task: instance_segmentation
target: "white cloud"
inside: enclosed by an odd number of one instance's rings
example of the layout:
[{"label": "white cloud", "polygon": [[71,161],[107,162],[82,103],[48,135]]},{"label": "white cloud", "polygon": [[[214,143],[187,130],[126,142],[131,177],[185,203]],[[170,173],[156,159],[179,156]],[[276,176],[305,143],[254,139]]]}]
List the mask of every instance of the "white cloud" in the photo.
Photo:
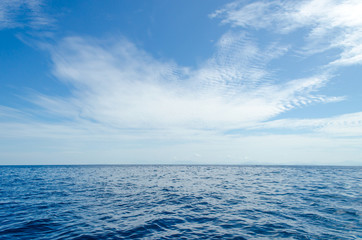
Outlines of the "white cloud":
[{"label": "white cloud", "polygon": [[53,21],[42,11],[43,5],[43,0],[2,0],[0,3],[0,29],[7,28],[13,28],[20,27],[29,26],[33,28],[40,28],[50,24]]},{"label": "white cloud", "polygon": [[334,0],[305,0],[303,1],[258,1],[246,5],[239,1],[228,5],[224,8],[217,11],[210,16],[215,17],[221,17],[223,22],[232,24],[233,26],[250,27],[257,29],[265,28],[274,32],[278,32],[282,34],[286,34],[302,28],[306,29],[309,33],[305,40],[306,40],[303,52],[315,53],[335,48],[341,51],[334,61],[329,62],[333,65],[341,65],[362,64],[362,20],[361,16],[362,8],[362,2],[359,0],[348,0],[344,1]]},{"label": "white cloud", "polygon": [[57,97],[40,95],[33,101],[54,114],[74,120],[88,120],[115,127],[128,128],[156,128],[229,129],[250,126],[275,116],[285,111],[313,103],[335,101],[340,99],[317,95],[313,93],[325,84],[328,79],[328,75],[324,75],[292,80],[286,83],[276,84],[266,71],[265,64],[284,53],[284,48],[271,45],[265,49],[261,49],[254,43],[243,36],[227,34],[219,41],[217,53],[197,69],[191,69],[178,66],[174,63],[161,62],[153,58],[124,39],[117,42],[109,43],[75,37],[65,39],[56,47],[51,50],[54,66],[54,74],[60,79],[70,85],[72,90],[70,97]]},{"label": "white cloud", "polygon": [[283,129],[306,130],[310,132],[319,133],[324,135],[335,136],[355,136],[362,137],[362,112],[356,112],[358,113],[345,114],[333,117],[326,118],[306,119],[283,119],[271,121],[261,124],[255,128]]},{"label": "white cloud", "polygon": [[[54,136],[70,136],[73,128],[75,135],[86,136],[90,133],[102,136],[106,134],[140,138],[167,136],[185,139],[187,135],[195,139],[208,135],[207,131],[217,132],[237,128],[254,127],[288,110],[314,103],[323,103],[342,100],[338,98],[322,96],[314,93],[328,81],[329,75],[322,75],[299,79],[295,79],[285,83],[276,83],[265,67],[268,62],[284,54],[287,48],[272,44],[261,49],[252,39],[233,33],[226,33],[217,44],[217,50],[213,57],[196,69],[181,67],[172,62],[160,62],[124,39],[116,41],[102,41],[76,37],[66,38],[57,45],[49,48],[54,64],[53,74],[70,87],[70,96],[49,96],[42,94],[37,94],[30,100],[42,108],[28,113],[24,120],[30,123],[28,131],[21,121],[19,126],[11,124],[3,125],[9,136],[18,129],[26,135],[43,136],[53,135],[51,126],[54,126]],[[50,123],[40,123],[35,120],[37,116],[49,118]],[[13,111],[4,108],[3,114]],[[136,130],[130,133],[129,129]]]},{"label": "white cloud", "polygon": [[3,119],[20,119],[24,117],[23,112],[19,110],[12,108],[0,105],[0,120]]}]

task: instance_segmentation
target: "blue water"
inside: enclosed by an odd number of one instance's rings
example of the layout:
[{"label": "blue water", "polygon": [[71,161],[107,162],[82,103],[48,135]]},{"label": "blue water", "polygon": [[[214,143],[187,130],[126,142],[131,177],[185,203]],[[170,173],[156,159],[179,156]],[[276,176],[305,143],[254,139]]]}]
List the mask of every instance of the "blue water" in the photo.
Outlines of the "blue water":
[{"label": "blue water", "polygon": [[185,239],[362,239],[361,215],[362,209],[361,183],[362,167],[336,167],[208,166],[44,166],[8,167],[2,166],[0,170],[0,239]]}]

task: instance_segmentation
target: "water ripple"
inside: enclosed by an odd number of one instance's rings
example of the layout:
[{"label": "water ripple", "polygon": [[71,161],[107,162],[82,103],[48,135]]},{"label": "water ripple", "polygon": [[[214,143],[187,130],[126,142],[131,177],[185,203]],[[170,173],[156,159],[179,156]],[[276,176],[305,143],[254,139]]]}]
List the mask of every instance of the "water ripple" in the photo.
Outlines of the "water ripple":
[{"label": "water ripple", "polygon": [[362,210],[361,181],[362,168],[356,167],[287,167],[217,166],[52,166],[12,167],[0,167],[0,239],[189,239],[358,239],[362,238],[361,214]]}]

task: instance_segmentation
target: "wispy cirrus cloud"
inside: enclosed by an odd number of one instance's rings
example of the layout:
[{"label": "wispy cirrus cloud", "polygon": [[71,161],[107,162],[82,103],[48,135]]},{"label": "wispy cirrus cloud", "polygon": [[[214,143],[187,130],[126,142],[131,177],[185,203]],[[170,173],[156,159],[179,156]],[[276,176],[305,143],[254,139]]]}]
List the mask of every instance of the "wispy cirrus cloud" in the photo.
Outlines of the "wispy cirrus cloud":
[{"label": "wispy cirrus cloud", "polygon": [[344,137],[350,137],[354,136],[358,137],[362,136],[362,112],[355,112],[357,113],[345,114],[326,118],[304,119],[281,119],[267,122],[263,123],[258,126],[254,127],[254,129],[284,129],[303,130],[309,133],[316,133],[324,135]]},{"label": "wispy cirrus cloud", "polygon": [[329,64],[340,66],[362,63],[362,18],[360,17],[362,10],[362,5],[361,1],[357,0],[337,1],[339,0],[305,0],[303,1],[258,1],[248,4],[240,1],[234,2],[219,10],[210,15],[213,17],[220,17],[223,23],[229,23],[234,26],[238,26],[246,28],[265,29],[281,34],[287,34],[299,30],[305,30],[309,33],[304,36],[305,44],[303,50],[304,53],[314,53],[324,51],[331,49],[336,49],[341,50]]},{"label": "wispy cirrus cloud", "polygon": [[328,75],[321,75],[299,79],[295,79],[285,83],[275,83],[264,64],[284,53],[285,48],[269,46],[265,49],[261,49],[253,42],[242,36],[237,37],[225,34],[218,43],[216,54],[198,68],[194,69],[179,66],[175,63],[158,61],[125,39],[107,44],[100,41],[75,37],[66,38],[57,46],[50,49],[54,65],[54,73],[59,79],[68,84],[72,89],[69,97],[58,97],[42,95],[38,95],[34,102],[48,111],[54,114],[71,119],[85,119],[115,127],[128,128],[169,128],[214,129],[230,129],[251,126],[259,122],[267,120],[293,108],[304,106],[312,103],[337,101],[342,99],[315,94],[316,90],[323,86],[328,79]]},{"label": "wispy cirrus cloud", "polygon": [[48,25],[52,23],[51,18],[44,13],[43,8],[43,0],[2,0],[0,3],[0,29],[9,28],[26,27],[26,26],[37,29]]},{"label": "wispy cirrus cloud", "polygon": [[[274,41],[261,45],[255,37],[240,31],[229,31],[220,38],[216,45],[216,50],[211,58],[194,68],[180,66],[171,61],[167,62],[157,60],[125,39],[106,41],[77,37],[69,37],[62,40],[55,46],[48,46],[54,65],[53,74],[70,87],[70,94],[66,96],[51,96],[40,94],[30,100],[41,107],[44,114],[51,113],[57,118],[72,121],[89,121],[117,128],[169,128],[214,129],[223,130],[255,126],[292,109],[315,103],[324,103],[344,100],[343,97],[330,97],[319,94],[318,90],[328,82],[331,76],[328,72],[319,71],[313,75],[297,78],[290,76],[288,80],[280,81],[268,64],[291,51],[291,46]],[[299,4],[278,1],[270,2],[261,1],[242,6],[237,2],[228,5],[223,9],[217,11],[212,15],[222,17],[224,21],[238,26],[259,28],[278,27],[281,32],[288,32],[309,24],[321,22],[323,18],[318,15],[323,13],[312,12],[307,20],[300,16],[305,15],[313,1],[304,1]],[[7,16],[10,8],[15,10],[23,5],[31,9],[35,16],[41,16],[40,11],[41,1],[16,2],[4,1],[0,10]],[[289,17],[288,26],[284,24]],[[323,1],[331,9],[327,1]],[[358,21],[353,25],[358,25]]]}]

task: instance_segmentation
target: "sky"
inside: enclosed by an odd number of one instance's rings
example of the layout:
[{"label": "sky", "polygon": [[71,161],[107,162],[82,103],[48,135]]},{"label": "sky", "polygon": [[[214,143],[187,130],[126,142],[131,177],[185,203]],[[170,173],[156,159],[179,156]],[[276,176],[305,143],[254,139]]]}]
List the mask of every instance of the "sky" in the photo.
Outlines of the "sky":
[{"label": "sky", "polygon": [[206,1],[125,0],[85,1],[57,0],[1,0],[0,5],[0,165],[33,164],[256,164],[311,165],[362,165],[362,17],[362,4],[361,0],[241,1],[210,0]]}]

